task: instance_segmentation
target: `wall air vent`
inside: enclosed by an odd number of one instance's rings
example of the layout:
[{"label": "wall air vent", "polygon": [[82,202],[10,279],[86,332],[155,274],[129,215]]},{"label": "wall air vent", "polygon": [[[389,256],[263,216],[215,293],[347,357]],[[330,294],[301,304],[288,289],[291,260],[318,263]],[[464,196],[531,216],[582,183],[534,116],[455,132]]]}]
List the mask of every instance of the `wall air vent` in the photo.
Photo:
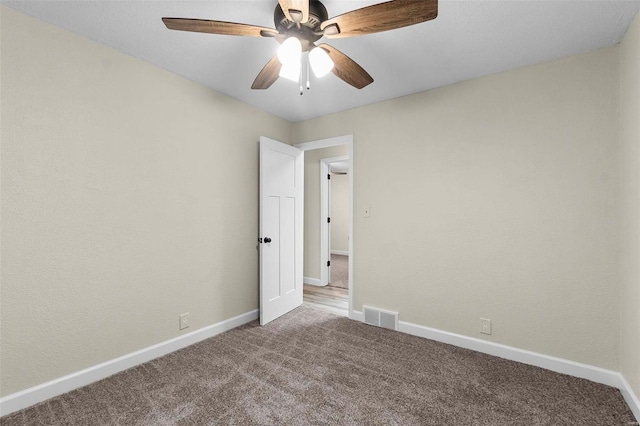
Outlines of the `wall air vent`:
[{"label": "wall air vent", "polygon": [[394,312],[371,307],[363,306],[365,323],[367,324],[385,328],[393,330],[398,330],[398,312]]}]

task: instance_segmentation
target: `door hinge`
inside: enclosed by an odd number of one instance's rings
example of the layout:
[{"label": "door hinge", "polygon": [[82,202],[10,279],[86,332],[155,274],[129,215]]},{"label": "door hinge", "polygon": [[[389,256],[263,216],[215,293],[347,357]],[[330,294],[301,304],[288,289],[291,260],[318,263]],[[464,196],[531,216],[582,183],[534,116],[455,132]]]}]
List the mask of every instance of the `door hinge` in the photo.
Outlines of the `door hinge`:
[{"label": "door hinge", "polygon": [[329,267],[331,262],[329,261],[327,261],[327,267]]},{"label": "door hinge", "polygon": [[330,223],[331,221],[330,217],[327,218],[327,223]]},{"label": "door hinge", "polygon": [[331,179],[331,175],[329,173],[327,176],[328,181],[329,180]]}]

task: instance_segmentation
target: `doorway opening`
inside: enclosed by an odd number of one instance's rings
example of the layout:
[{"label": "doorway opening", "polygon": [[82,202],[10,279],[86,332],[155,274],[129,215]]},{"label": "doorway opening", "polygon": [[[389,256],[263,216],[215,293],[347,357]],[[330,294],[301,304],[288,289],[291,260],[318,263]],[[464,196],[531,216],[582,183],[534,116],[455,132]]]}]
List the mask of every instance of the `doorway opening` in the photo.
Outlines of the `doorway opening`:
[{"label": "doorway opening", "polygon": [[327,217],[326,221],[322,220],[321,235],[322,240],[321,247],[322,252],[321,265],[327,264],[327,274],[321,277],[324,284],[325,280],[329,286],[337,288],[348,289],[349,234],[348,229],[349,213],[348,209],[350,196],[348,183],[349,165],[349,156],[321,159],[321,177],[325,178],[321,185],[321,218]]},{"label": "doorway opening", "polygon": [[304,303],[309,306],[330,311],[339,315],[352,316],[353,308],[353,179],[353,150],[352,135],[310,142],[295,146],[305,151],[304,278]]}]

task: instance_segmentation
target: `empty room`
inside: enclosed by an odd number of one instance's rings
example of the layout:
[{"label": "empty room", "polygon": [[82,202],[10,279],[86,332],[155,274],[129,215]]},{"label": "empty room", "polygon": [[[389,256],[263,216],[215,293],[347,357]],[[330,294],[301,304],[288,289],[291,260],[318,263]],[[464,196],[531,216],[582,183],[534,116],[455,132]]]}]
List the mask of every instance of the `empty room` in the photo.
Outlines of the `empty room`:
[{"label": "empty room", "polygon": [[640,417],[640,0],[481,0],[29,1],[0,1],[0,425],[8,425],[594,425],[639,425]]}]

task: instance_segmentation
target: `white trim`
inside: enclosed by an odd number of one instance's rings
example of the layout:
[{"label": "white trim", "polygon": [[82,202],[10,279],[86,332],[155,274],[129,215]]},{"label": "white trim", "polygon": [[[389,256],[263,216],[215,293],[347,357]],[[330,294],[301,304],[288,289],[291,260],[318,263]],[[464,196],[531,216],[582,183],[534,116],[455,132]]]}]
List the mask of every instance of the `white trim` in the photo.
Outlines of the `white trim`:
[{"label": "white trim", "polygon": [[331,250],[331,254],[340,255],[349,256],[349,252],[348,251],[336,250]]},{"label": "white trim", "polygon": [[311,150],[352,143],[353,141],[353,135],[345,135],[336,137],[313,141],[302,143],[295,144],[294,146],[304,151]]},{"label": "white trim", "polygon": [[[559,373],[581,378],[614,387],[620,390],[636,419],[640,424],[640,401],[629,384],[621,373],[569,360],[478,339],[427,327],[399,320],[399,331],[408,334],[437,341],[518,362],[543,368]],[[364,322],[364,314],[360,311],[350,311],[349,319]]]},{"label": "white trim", "polygon": [[349,314],[349,318],[356,321],[363,322],[364,324],[364,313],[361,311],[350,310]]},{"label": "white trim", "polygon": [[354,166],[354,146],[353,135],[345,135],[343,136],[297,144],[295,146],[304,151],[321,148],[346,144],[349,149],[349,169],[350,173],[348,174],[349,182],[349,193],[351,194],[349,202],[349,252],[350,260],[348,269],[349,273],[348,287],[349,293],[348,298],[349,318],[353,318],[358,317],[353,310],[354,306],[354,283],[357,278],[354,274],[354,182],[354,177],[355,173]]},{"label": "white trim", "polygon": [[[6,415],[102,379],[127,369],[183,348],[255,320],[259,318],[259,310],[254,310],[229,319],[94,366],[4,397],[0,399],[0,416]],[[551,370],[556,372],[586,379],[618,388],[636,418],[640,423],[640,400],[622,374],[613,371],[554,357],[426,327],[406,322],[399,321],[399,331],[407,334],[442,342],[511,360]],[[349,309],[349,318],[364,323],[364,312]]]},{"label": "white trim", "polygon": [[260,318],[258,309],[240,315],[177,337],[119,357],[33,387],[11,394],[0,399],[0,416],[3,416],[92,383],[122,371],[178,350]]},{"label": "white trim", "polygon": [[620,374],[620,378],[622,386],[620,388],[621,393],[626,401],[635,417],[637,422],[640,423],[640,400],[622,374]]},{"label": "white trim", "polygon": [[317,286],[323,286],[320,279],[307,277],[304,277],[303,279],[303,283],[305,284]]},{"label": "white trim", "polygon": [[502,358],[536,366],[560,373],[589,380],[618,388],[621,388],[620,374],[614,371],[551,356],[479,339],[400,321],[399,326],[399,331],[416,336],[430,339]]}]

